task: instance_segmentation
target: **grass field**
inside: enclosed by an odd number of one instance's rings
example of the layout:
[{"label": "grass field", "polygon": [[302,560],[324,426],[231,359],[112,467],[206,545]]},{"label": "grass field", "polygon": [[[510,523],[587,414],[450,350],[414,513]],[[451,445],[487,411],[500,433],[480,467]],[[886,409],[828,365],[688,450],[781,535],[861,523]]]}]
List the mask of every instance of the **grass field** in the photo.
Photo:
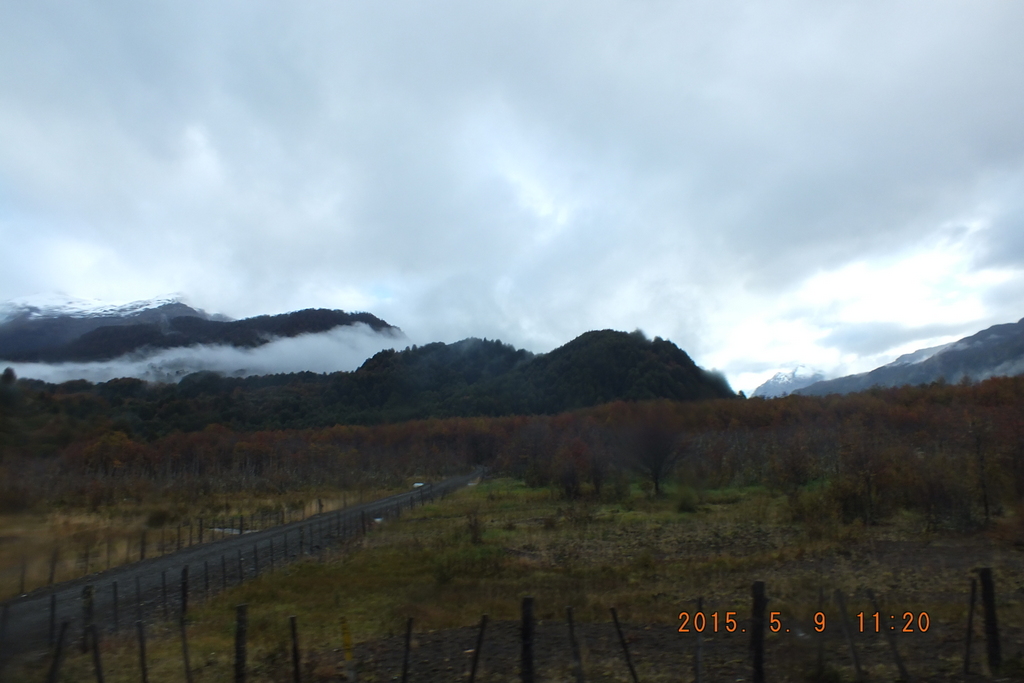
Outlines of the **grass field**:
[{"label": "grass field", "polygon": [[34,511],[0,515],[0,600],[17,594],[22,590],[29,591],[48,584],[55,551],[54,581],[59,582],[139,559],[142,534],[146,534],[147,558],[174,550],[179,542],[188,545],[190,532],[194,543],[199,541],[199,522],[203,520],[205,542],[231,532],[220,528],[236,523],[238,515],[245,516],[245,526],[277,523],[282,515],[288,521],[314,514],[322,503],[324,511],[340,509],[344,506],[385,497],[396,491],[379,489],[348,491],[325,488],[291,492],[279,495],[219,494],[202,496],[199,500],[178,495],[154,496],[145,504],[127,503],[93,511],[61,507],[45,512]]},{"label": "grass field", "polygon": [[[297,615],[304,657],[304,680],[342,680],[342,619],[354,635],[360,681],[391,681],[394,669],[366,658],[400,640],[408,617],[413,617],[418,642],[462,638],[485,612],[496,625],[518,619],[521,599],[533,595],[540,624],[559,624],[570,605],[582,629],[605,629],[613,605],[643,653],[636,665],[643,681],[691,680],[693,634],[678,634],[680,611],[694,612],[697,598],[702,596],[706,614],[735,612],[741,622],[749,617],[751,582],[765,580],[771,606],[789,630],[767,634],[773,680],[807,680],[817,649],[812,617],[819,609],[828,615],[826,680],[852,680],[836,607],[828,601],[836,588],[846,593],[850,615],[875,612],[864,590],[874,590],[885,615],[928,612],[929,631],[901,636],[899,646],[910,669],[926,680],[958,680],[972,568],[990,565],[996,575],[1005,675],[1024,676],[1024,555],[1013,543],[1018,520],[1008,516],[984,534],[926,533],[924,521],[904,514],[877,526],[848,525],[814,514],[812,498],[788,497],[757,489],[696,492],[679,488],[655,500],[636,488],[620,500],[566,502],[547,489],[531,489],[512,479],[486,481],[384,524],[352,547],[288,566],[214,597],[190,611],[188,631],[195,682],[231,681],[235,604],[249,604],[249,681],[290,681],[289,615]],[[737,680],[724,676],[745,670],[746,636],[708,630],[705,643],[708,680]],[[184,681],[176,626],[151,626],[150,681]],[[102,649],[107,682],[138,681],[137,649],[131,634],[104,636]],[[895,671],[883,635],[872,633],[855,637],[872,680],[894,680]],[[587,656],[588,680],[629,680],[628,670],[616,664],[617,653],[594,650]],[[444,655],[440,674],[413,673],[412,681],[464,679],[470,656],[458,648]],[[65,661],[62,681],[94,681],[91,660],[74,650]],[[43,680],[48,660],[40,654],[7,672],[18,680]],[[517,670],[492,667],[486,680],[517,680]],[[568,668],[539,674],[539,680],[561,680]]]}]

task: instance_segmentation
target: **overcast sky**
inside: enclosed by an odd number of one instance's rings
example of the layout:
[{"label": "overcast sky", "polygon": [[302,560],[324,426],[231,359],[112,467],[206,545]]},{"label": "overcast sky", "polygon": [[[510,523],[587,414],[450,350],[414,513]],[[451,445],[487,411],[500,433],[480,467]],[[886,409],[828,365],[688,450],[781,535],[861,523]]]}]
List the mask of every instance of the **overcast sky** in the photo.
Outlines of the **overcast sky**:
[{"label": "overcast sky", "polygon": [[487,336],[543,353],[590,329],[641,330],[673,340],[701,365],[725,372],[734,388],[749,391],[777,371],[802,363],[832,375],[871,369],[907,351],[948,341],[1024,314],[1024,2],[663,2],[657,1],[377,2],[85,2],[0,2],[0,300],[51,291],[122,302],[177,291],[195,306],[236,317],[314,307],[369,311],[402,328],[413,343]]}]

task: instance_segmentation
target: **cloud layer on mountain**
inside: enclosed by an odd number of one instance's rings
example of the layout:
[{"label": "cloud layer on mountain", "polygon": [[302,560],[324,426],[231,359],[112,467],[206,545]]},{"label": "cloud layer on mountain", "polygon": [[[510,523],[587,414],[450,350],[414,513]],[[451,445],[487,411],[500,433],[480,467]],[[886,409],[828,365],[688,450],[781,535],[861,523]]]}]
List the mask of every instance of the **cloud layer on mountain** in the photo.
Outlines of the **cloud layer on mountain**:
[{"label": "cloud layer on mountain", "polygon": [[355,370],[369,357],[383,349],[405,347],[409,341],[403,336],[377,333],[361,322],[355,325],[338,327],[326,332],[278,339],[253,349],[245,349],[228,346],[198,346],[170,349],[151,354],[133,354],[110,361],[82,363],[4,363],[14,368],[18,376],[58,383],[74,379],[84,379],[94,382],[101,382],[120,377],[131,377],[160,382],[176,382],[189,373],[200,371],[212,371],[231,376],[246,376],[309,371],[320,373]]}]

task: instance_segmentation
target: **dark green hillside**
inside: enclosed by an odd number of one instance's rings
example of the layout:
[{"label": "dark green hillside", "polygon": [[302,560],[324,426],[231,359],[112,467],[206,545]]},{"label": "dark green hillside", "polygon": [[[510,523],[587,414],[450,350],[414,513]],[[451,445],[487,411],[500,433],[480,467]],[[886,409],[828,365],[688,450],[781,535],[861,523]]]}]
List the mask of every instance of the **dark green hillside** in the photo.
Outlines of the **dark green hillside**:
[{"label": "dark green hillside", "polygon": [[223,377],[210,372],[190,375],[176,385],[149,385],[137,380],[117,380],[97,385],[79,381],[55,386],[33,381],[21,382],[22,387],[36,393],[35,406],[51,413],[65,411],[84,421],[109,420],[124,432],[152,438],[175,431],[194,431],[219,423],[240,431],[323,427],[338,424],[370,424],[423,418],[550,414],[616,401],[653,399],[696,400],[735,396],[723,378],[698,368],[686,353],[667,340],[607,330],[587,333],[548,354],[536,355],[497,341],[468,339],[452,344],[436,343],[400,351],[388,350],[377,353],[354,372],[325,375],[302,373],[242,378]]},{"label": "dark green hillside", "polygon": [[697,366],[686,353],[671,342],[659,338],[649,341],[640,333],[627,334],[610,330],[589,332],[522,367],[508,379],[514,384],[521,383],[529,412],[553,413],[620,400],[646,400],[660,398],[691,400],[730,397],[734,395],[723,377],[706,372]]}]

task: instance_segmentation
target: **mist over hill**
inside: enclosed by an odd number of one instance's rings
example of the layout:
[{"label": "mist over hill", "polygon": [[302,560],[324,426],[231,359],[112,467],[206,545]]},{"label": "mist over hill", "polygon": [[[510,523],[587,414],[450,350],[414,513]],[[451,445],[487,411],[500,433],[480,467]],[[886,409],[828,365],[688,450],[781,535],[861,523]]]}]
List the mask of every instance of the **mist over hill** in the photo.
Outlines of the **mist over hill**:
[{"label": "mist over hill", "polygon": [[150,438],[176,431],[195,431],[216,423],[242,430],[322,427],[337,424],[367,424],[436,417],[550,414],[619,400],[735,398],[723,376],[700,369],[685,352],[668,340],[646,338],[641,334],[605,330],[588,332],[549,353],[536,355],[497,341],[473,338],[450,344],[439,343],[378,352],[353,372],[318,374],[310,372],[232,378],[211,372],[194,373],[175,384],[148,383],[137,379],[121,379],[95,384],[81,380],[56,385],[34,380],[19,380],[19,387],[51,405],[60,405],[64,396],[78,395],[78,410],[91,415],[90,419],[113,421],[122,431]]}]

